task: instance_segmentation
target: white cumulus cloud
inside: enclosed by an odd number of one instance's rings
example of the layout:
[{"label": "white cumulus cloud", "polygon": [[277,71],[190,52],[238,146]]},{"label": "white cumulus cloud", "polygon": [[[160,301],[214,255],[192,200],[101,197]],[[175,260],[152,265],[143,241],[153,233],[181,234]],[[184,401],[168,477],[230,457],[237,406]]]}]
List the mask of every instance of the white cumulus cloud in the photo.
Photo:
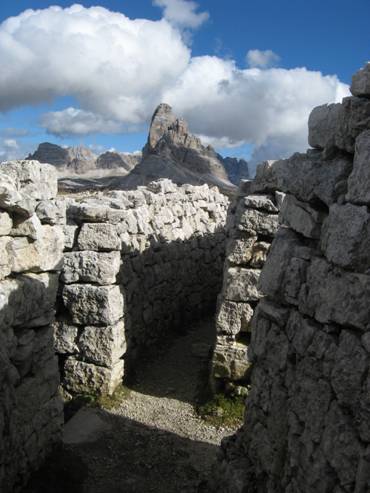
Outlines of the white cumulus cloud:
[{"label": "white cumulus cloud", "polygon": [[[197,3],[180,0],[154,0],[164,8],[164,18],[158,21],[131,19],[120,13],[115,13],[101,7],[84,8],[81,4],[66,8],[52,7],[40,10],[29,10],[0,24],[0,111],[52,100],[59,97],[70,96],[77,102],[76,106],[45,114],[40,121],[47,131],[59,136],[76,134],[81,135],[99,132],[115,132],[148,122],[155,106],[161,102],[169,102],[176,112],[187,119],[192,131],[223,147],[250,144],[255,145],[255,156],[279,157],[295,150],[303,150],[307,145],[307,119],[312,108],[322,103],[340,101],[348,92],[348,86],[340,82],[335,75],[329,76],[303,68],[289,69],[267,67],[266,55],[264,68],[239,68],[233,60],[212,56],[193,57],[182,36],[182,29],[198,26],[205,13],[197,13]],[[263,65],[260,57],[259,66]]]},{"label": "white cumulus cloud", "polygon": [[101,115],[75,108],[70,107],[63,110],[59,111],[45,113],[41,118],[41,124],[47,131],[47,132],[56,136],[62,137],[70,135],[84,135],[92,133],[118,133],[123,131],[123,125],[119,121],[106,119]]},{"label": "white cumulus cloud", "polygon": [[209,17],[209,12],[197,12],[198,8],[198,4],[196,2],[189,0],[153,0],[153,5],[163,8],[163,12],[164,18],[172,24],[181,28],[189,28],[194,29],[200,27]]},{"label": "white cumulus cloud", "polygon": [[256,49],[252,49],[247,52],[246,56],[246,60],[248,65],[253,68],[259,67],[260,68],[264,68],[276,65],[280,61],[280,57],[275,53],[271,50],[266,50],[264,51]]}]

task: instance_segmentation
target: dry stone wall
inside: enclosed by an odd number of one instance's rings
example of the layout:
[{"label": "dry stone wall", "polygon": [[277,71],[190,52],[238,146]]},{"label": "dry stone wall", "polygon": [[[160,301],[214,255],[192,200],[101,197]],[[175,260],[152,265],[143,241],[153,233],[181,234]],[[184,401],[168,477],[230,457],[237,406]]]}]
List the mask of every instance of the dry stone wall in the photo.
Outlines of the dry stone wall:
[{"label": "dry stone wall", "polygon": [[219,296],[216,318],[216,342],[213,354],[211,377],[215,391],[226,390],[237,385],[245,386],[249,383],[250,363],[247,353],[250,336],[251,322],[255,307],[260,297],[260,293],[258,289],[258,280],[273,238],[278,228],[278,214],[283,197],[283,193],[277,192],[267,194],[251,193],[252,181],[243,181],[239,187],[238,196],[229,210],[226,231],[227,236],[226,253],[222,291]]},{"label": "dry stone wall", "polygon": [[369,246],[370,202],[370,64],[355,75],[352,90],[354,96],[344,99],[342,104],[318,107],[312,112],[309,123],[309,139],[313,149],[304,154],[296,154],[287,160],[266,163],[259,168],[253,187],[255,191],[270,193],[277,189],[287,193],[281,212],[282,226],[277,234],[260,277],[260,288],[264,297],[259,303],[253,321],[251,346],[248,355],[253,364],[251,392],[247,400],[244,427],[234,436],[223,443],[223,491],[270,493],[368,493],[370,489],[370,278]]},{"label": "dry stone wall", "polygon": [[163,345],[167,334],[186,327],[186,323],[214,309],[217,295],[221,287],[225,244],[224,228],[229,199],[213,187],[185,185],[178,187],[168,180],[161,180],[133,191],[116,191],[75,200],[67,199],[66,245],[58,319],[55,325],[56,337],[56,348],[61,360],[63,387],[70,395],[82,393],[111,393],[122,379],[123,374],[133,372],[139,356],[146,354],[157,345]]},{"label": "dry stone wall", "polygon": [[52,323],[54,318],[59,272],[62,266],[64,241],[63,228],[57,223],[65,221],[65,211],[55,198],[57,194],[57,177],[53,167],[32,161],[2,163],[0,169],[0,243],[1,247],[0,264],[0,492],[5,493],[17,492],[27,479],[29,473],[40,465],[46,455],[60,438],[63,419],[62,401],[58,396],[59,377],[58,362],[54,352]]}]

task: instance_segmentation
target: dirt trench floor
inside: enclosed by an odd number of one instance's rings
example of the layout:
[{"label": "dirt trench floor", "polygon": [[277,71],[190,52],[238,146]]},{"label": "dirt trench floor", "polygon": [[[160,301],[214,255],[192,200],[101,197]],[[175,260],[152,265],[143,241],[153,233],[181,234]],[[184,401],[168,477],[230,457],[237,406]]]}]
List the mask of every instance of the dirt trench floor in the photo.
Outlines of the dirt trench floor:
[{"label": "dirt trench floor", "polygon": [[137,372],[135,383],[131,385],[129,394],[111,410],[90,408],[78,412],[66,425],[63,446],[54,456],[24,493],[175,493],[213,492],[209,484],[222,438],[233,433],[232,428],[217,428],[199,418],[193,407],[207,388],[209,356],[208,351],[212,341],[212,322],[208,320],[192,325],[184,336],[179,337],[153,361],[146,361]]}]

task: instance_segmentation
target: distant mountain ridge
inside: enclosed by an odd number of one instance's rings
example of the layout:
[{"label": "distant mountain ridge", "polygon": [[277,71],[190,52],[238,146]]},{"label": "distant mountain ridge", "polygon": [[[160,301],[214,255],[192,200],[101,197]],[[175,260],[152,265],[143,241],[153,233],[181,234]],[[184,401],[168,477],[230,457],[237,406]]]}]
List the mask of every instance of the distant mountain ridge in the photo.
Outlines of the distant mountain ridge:
[{"label": "distant mountain ridge", "polygon": [[136,166],[141,159],[141,153],[121,153],[113,151],[107,151],[100,155],[93,153],[89,148],[82,146],[69,147],[65,148],[48,142],[45,142],[40,144],[35,152],[27,157],[27,159],[34,160],[38,160],[39,162],[52,164],[57,168],[60,174],[67,176],[71,174],[83,175],[87,175],[104,170],[115,170],[120,172],[120,174],[127,174]]},{"label": "distant mountain ridge", "polygon": [[178,185],[186,183],[195,185],[202,184],[216,185],[225,192],[234,192],[241,179],[249,179],[248,163],[244,160],[230,157],[224,158],[209,145],[203,145],[200,139],[189,132],[188,125],[183,119],[176,117],[168,104],[161,103],[156,109],[151,120],[147,141],[141,153],[121,153],[113,151],[107,151],[100,155],[96,155],[88,148],[82,146],[70,147],[65,148],[58,145],[46,142],[40,144],[34,153],[30,154],[27,158],[54,165],[58,170],[60,177],[60,188],[70,190],[100,188],[134,189],[141,185],[147,185],[149,182],[163,178],[168,178]]}]

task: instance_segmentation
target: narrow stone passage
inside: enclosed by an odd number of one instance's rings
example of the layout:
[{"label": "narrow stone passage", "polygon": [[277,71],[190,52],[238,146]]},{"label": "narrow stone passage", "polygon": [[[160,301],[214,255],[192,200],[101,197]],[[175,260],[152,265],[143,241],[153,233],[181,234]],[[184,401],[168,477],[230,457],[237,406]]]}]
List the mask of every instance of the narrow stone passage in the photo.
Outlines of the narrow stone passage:
[{"label": "narrow stone passage", "polygon": [[[114,410],[94,409],[70,430],[71,424],[66,427],[66,442],[76,441],[80,443],[64,443],[65,450],[75,462],[81,460],[82,484],[76,491],[83,493],[186,492],[209,492],[208,482],[222,437],[233,433],[233,429],[218,429],[206,423],[198,417],[193,407],[200,395],[207,390],[209,352],[214,332],[212,321],[207,320],[192,325],[186,334],[174,340],[169,349],[164,350],[155,361],[147,361],[138,371],[135,383],[131,385],[131,392]],[[29,490],[33,493],[43,493],[43,490]]]}]

